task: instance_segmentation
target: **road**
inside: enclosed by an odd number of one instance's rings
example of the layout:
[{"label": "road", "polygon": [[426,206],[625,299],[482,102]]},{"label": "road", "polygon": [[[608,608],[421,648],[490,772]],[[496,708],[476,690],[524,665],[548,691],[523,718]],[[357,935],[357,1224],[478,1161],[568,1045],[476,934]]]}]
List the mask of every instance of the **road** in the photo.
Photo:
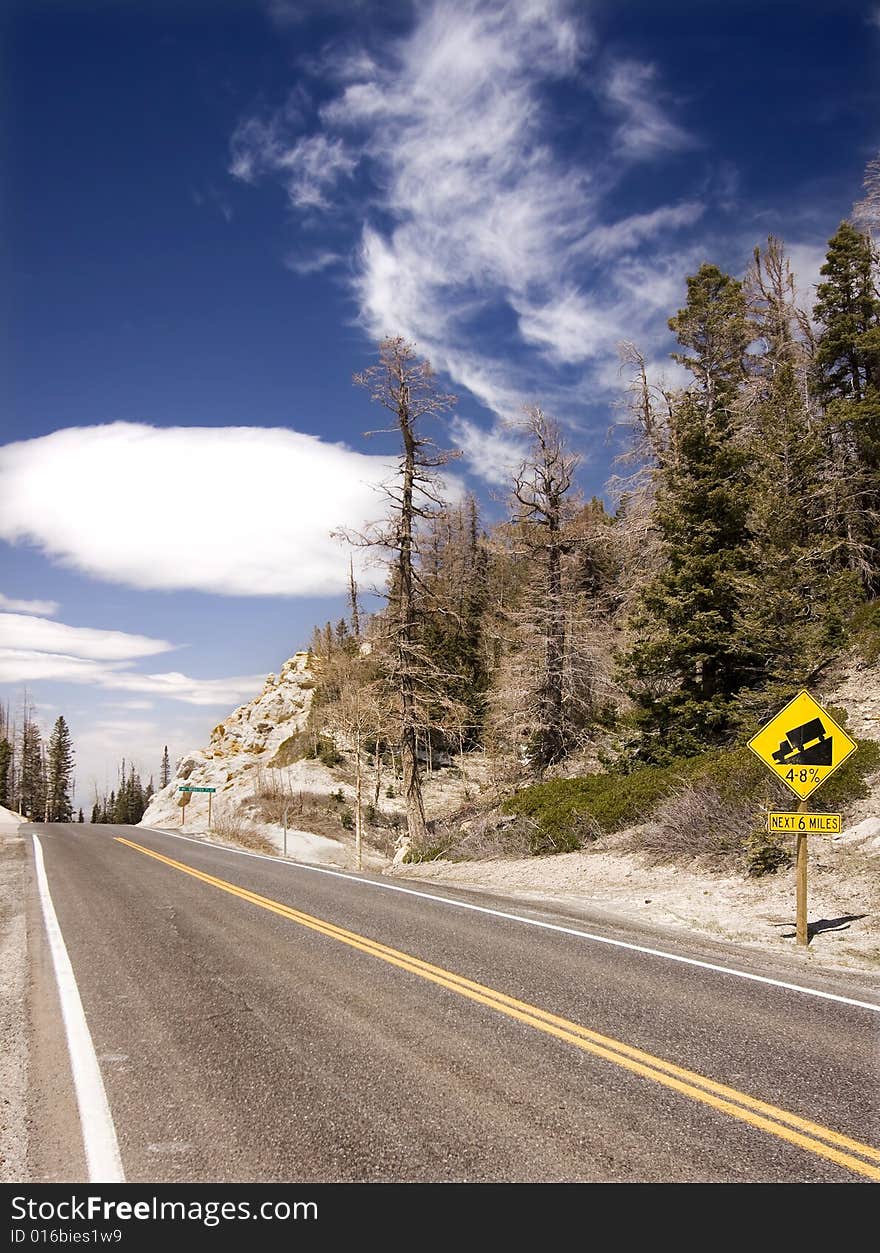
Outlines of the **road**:
[{"label": "road", "polygon": [[[880,997],[855,976],[846,982],[796,966],[765,968],[755,953],[627,930],[485,897],[374,877],[326,872],[134,827],[36,824],[22,829],[42,847],[45,875],[99,1065],[126,1179],[133,1182],[422,1181],[855,1182],[880,1181],[880,1112],[877,1099],[878,1014],[866,1006]],[[35,867],[29,907],[32,971],[30,1180],[85,1180],[88,1175],[51,954],[42,917]]]}]

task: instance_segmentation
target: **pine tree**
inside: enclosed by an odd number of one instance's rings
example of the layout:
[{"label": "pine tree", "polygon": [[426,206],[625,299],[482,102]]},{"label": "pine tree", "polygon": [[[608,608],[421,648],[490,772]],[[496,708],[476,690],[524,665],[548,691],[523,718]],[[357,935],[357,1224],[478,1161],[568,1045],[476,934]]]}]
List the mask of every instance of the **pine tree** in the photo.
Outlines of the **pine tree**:
[{"label": "pine tree", "polygon": [[431,658],[439,679],[437,696],[427,700],[428,722],[441,740],[439,746],[455,750],[473,746],[480,741],[485,714],[488,674],[483,622],[487,593],[486,573],[487,553],[480,539],[477,503],[471,495],[461,504],[448,507],[426,520],[422,539],[423,559],[419,582],[423,593],[422,616],[422,643],[425,651]]},{"label": "pine tree", "polygon": [[637,723],[644,734],[640,754],[651,761],[694,752],[723,739],[730,727],[732,701],[749,678],[755,663],[755,649],[738,628],[744,577],[749,571],[749,539],[746,532],[747,490],[744,455],[736,437],[735,412],[738,390],[745,376],[744,358],[749,338],[742,284],[706,263],[687,280],[688,302],[668,323],[687,352],[672,354],[694,374],[694,384],[677,398],[670,415],[670,439],[676,453],[659,471],[653,521],[661,537],[665,565],[644,589],[634,624],[638,638],[623,660],[624,673],[637,709]]},{"label": "pine tree", "polygon": [[84,823],[85,819],[84,818],[84,813],[81,807],[78,811],[77,823]]},{"label": "pine tree", "polygon": [[160,789],[166,788],[171,780],[171,772],[168,748],[167,744],[163,750],[160,771],[160,780],[159,785]]},{"label": "pine tree", "polygon": [[751,640],[756,654],[751,682],[760,688],[759,694],[742,702],[747,715],[754,705],[764,712],[778,708],[808,682],[841,642],[843,624],[859,593],[850,576],[841,572],[837,558],[838,540],[828,523],[827,462],[820,427],[813,412],[808,383],[810,368],[809,345],[798,331],[805,319],[796,307],[794,280],[781,242],[771,236],[764,252],[757,248],[745,284],[756,342],[749,356],[750,377],[743,406],[744,445],[752,471],[748,525],[750,536],[750,574],[736,629]]},{"label": "pine tree", "polygon": [[348,599],[350,616],[351,632],[355,640],[359,642],[361,635],[361,627],[357,584],[354,576],[353,559],[350,558]]},{"label": "pine tree", "polygon": [[849,222],[843,222],[829,243],[827,258],[820,272],[824,280],[818,287],[814,316],[823,328],[816,347],[814,380],[819,397],[826,405],[826,434],[833,455],[837,513],[841,534],[846,544],[846,564],[859,575],[869,597],[880,593],[880,298],[877,285],[877,253],[869,237],[860,233]]},{"label": "pine tree", "polygon": [[19,798],[18,811],[33,820],[41,821],[45,815],[46,794],[41,734],[34,718],[33,709],[26,694],[23,701],[22,729],[20,733],[18,790]]},{"label": "pine tree", "polygon": [[9,807],[12,803],[11,780],[13,752],[11,742],[5,737],[0,740],[0,806]]},{"label": "pine tree", "polygon": [[73,808],[70,792],[74,761],[74,752],[68,726],[63,716],[59,716],[55,722],[48,746],[47,761],[47,820],[51,822],[71,822],[73,815]]}]

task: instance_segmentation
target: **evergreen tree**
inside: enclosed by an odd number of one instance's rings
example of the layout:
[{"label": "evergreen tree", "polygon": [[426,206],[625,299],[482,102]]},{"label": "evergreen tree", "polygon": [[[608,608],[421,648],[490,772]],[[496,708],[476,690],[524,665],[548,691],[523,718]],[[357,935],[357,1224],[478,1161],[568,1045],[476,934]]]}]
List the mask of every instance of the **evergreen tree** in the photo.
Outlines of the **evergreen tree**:
[{"label": "evergreen tree", "polygon": [[25,816],[38,821],[43,819],[45,815],[46,794],[42,742],[38,727],[33,718],[33,712],[25,699],[24,714],[20,736],[18,789],[19,793],[19,812]]},{"label": "evergreen tree", "polygon": [[473,747],[481,740],[488,675],[483,625],[487,596],[487,553],[480,539],[477,503],[471,495],[462,504],[446,508],[426,521],[420,582],[423,593],[422,645],[436,668],[439,681],[437,694],[426,702],[428,721],[448,748]]},{"label": "evergreen tree", "polygon": [[847,566],[859,574],[866,592],[873,597],[880,592],[880,298],[877,286],[877,253],[869,237],[860,233],[849,222],[843,222],[829,243],[827,258],[820,272],[824,281],[818,285],[814,316],[823,328],[816,347],[814,380],[820,398],[826,405],[826,435],[833,455],[836,514],[845,544]]},{"label": "evergreen tree", "polygon": [[0,806],[9,808],[12,803],[11,780],[13,752],[11,742],[5,737],[0,740]]},{"label": "evergreen tree", "polygon": [[811,681],[814,673],[840,643],[844,623],[858,593],[850,576],[841,572],[837,558],[838,540],[827,520],[827,463],[820,428],[812,411],[808,383],[810,364],[808,345],[798,331],[803,319],[796,307],[794,280],[780,240],[771,237],[764,252],[757,248],[745,285],[756,341],[749,358],[750,374],[744,406],[744,445],[752,471],[748,525],[751,561],[745,599],[736,624],[737,632],[751,639],[756,656],[751,681],[761,689],[753,700],[744,699],[744,712],[775,709]]},{"label": "evergreen tree", "polygon": [[78,823],[84,823],[84,813],[81,807],[78,811],[78,815],[77,819]]},{"label": "evergreen tree", "polygon": [[163,751],[160,770],[160,778],[159,785],[160,789],[165,788],[171,780],[171,772],[168,748],[166,744]]},{"label": "evergreen tree", "polygon": [[358,599],[358,590],[354,575],[353,560],[350,557],[349,582],[348,596],[351,628],[351,633],[356,641],[360,641],[361,631],[360,613]]},{"label": "evergreen tree", "polygon": [[48,746],[47,761],[47,797],[46,812],[47,820],[51,822],[71,822],[73,815],[73,808],[70,792],[74,761],[74,753],[69,729],[63,716],[59,716],[55,722]]},{"label": "evergreen tree", "polygon": [[723,739],[730,727],[732,700],[754,672],[755,648],[738,627],[744,577],[749,572],[750,552],[746,529],[747,489],[744,454],[736,437],[735,410],[739,388],[745,376],[745,356],[749,335],[742,284],[706,263],[687,280],[688,302],[669,323],[686,352],[672,355],[694,374],[694,384],[677,398],[669,418],[671,442],[676,454],[659,470],[653,521],[661,536],[665,565],[644,589],[635,623],[638,639],[623,660],[624,673],[637,708],[637,724],[645,734],[640,753],[651,761],[694,752]]},{"label": "evergreen tree", "polygon": [[99,824],[104,821],[103,816],[102,805],[98,798],[96,797],[92,810],[90,821],[93,824]]}]

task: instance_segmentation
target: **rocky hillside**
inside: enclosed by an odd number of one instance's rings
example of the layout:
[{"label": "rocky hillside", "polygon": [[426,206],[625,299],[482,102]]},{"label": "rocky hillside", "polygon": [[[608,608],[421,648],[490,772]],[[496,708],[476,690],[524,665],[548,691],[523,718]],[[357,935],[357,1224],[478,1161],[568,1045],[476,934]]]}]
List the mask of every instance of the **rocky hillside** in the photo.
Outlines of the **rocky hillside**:
[{"label": "rocky hillside", "polygon": [[[192,834],[207,833],[208,794],[194,793],[183,817],[178,802],[180,784],[217,789],[212,798],[212,824],[216,833],[260,835],[272,845],[276,823],[261,823],[255,800],[264,793],[286,795],[293,801],[302,792],[351,792],[334,778],[329,769],[317,759],[303,759],[285,767],[283,772],[272,768],[284,743],[305,729],[316,679],[308,668],[308,653],[298,652],[284,663],[279,674],[268,674],[262,691],[251,701],[241,706],[214,728],[207,748],[190,751],[178,762],[173,780],[153,796],[140,825],[181,829]],[[295,830],[294,814],[289,813],[289,852],[304,859],[348,862],[336,843],[311,832]]]},{"label": "rocky hillside", "polygon": [[[183,815],[179,806],[180,784],[213,788],[211,834],[268,851],[283,851],[285,818],[287,826],[287,852],[295,858],[349,867],[355,864],[353,824],[354,781],[348,745],[340,743],[341,759],[330,766],[317,757],[305,756],[302,741],[292,750],[296,737],[306,729],[316,678],[308,667],[309,653],[299,651],[283,664],[279,675],[269,674],[260,693],[213,728],[208,747],[191,751],[179,760],[173,779],[152,797],[140,826],[174,829],[193,835],[208,835],[208,794],[195,792]],[[405,819],[398,781],[386,770],[378,779],[367,769],[363,800],[369,825],[365,830],[363,866],[377,868],[386,866],[393,851],[395,830]],[[422,783],[426,804],[433,816],[454,810],[481,788],[486,765],[478,753],[469,760],[428,772]]]}]

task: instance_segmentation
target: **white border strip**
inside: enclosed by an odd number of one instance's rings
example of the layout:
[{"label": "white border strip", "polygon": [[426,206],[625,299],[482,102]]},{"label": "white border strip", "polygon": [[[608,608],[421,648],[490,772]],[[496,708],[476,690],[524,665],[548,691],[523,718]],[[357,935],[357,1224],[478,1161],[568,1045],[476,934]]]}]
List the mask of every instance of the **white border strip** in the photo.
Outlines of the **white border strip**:
[{"label": "white border strip", "polygon": [[100,1069],[72,967],[49,890],[41,842],[34,832],[33,837],[37,881],[46,932],[52,957],[64,1024],[78,1108],[89,1179],[90,1183],[125,1183],[125,1178],[116,1133]]},{"label": "white border strip", "polygon": [[147,831],[194,843],[203,848],[210,848],[268,861],[276,865],[287,865],[295,869],[328,875],[386,890],[433,901],[449,906],[492,916],[542,929],[570,935],[591,941],[784,989],[880,1013],[880,1005],[711,963],[648,947],[634,944],[584,931],[481,906],[452,898],[405,888],[398,885],[362,878],[353,873],[333,870],[287,859],[254,853],[160,829],[135,827],[134,830]]}]

